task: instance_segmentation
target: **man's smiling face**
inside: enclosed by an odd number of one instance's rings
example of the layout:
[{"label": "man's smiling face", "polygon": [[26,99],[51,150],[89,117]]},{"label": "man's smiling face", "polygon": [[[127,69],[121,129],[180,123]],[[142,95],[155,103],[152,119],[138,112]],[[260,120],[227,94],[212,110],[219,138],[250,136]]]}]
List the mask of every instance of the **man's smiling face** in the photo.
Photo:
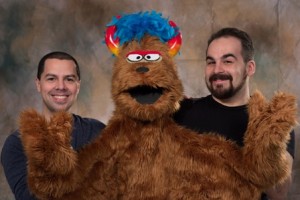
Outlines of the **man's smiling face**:
[{"label": "man's smiling face", "polygon": [[206,84],[211,93],[215,96],[220,99],[224,99],[229,98],[239,91],[240,89],[245,87],[246,78],[248,77],[247,70],[247,65],[243,59],[241,42],[237,38],[231,37],[221,37],[212,41],[207,50],[206,63],[205,74],[205,78]]},{"label": "man's smiling face", "polygon": [[67,111],[73,104],[76,100],[79,92],[80,86],[80,81],[76,71],[75,63],[71,60],[51,59],[46,59],[44,69],[40,79],[36,79],[36,83],[37,89],[41,94],[43,101],[43,110],[46,115],[58,111],[63,110]]}]

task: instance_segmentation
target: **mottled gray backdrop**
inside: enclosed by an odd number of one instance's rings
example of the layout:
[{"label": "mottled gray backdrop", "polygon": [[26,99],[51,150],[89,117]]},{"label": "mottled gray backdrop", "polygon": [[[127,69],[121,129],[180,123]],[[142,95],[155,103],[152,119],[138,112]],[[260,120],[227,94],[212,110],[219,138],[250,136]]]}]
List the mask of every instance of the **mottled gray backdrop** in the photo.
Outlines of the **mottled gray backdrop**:
[{"label": "mottled gray backdrop", "polygon": [[[300,1],[296,0],[223,0],[92,0],[0,0],[0,145],[0,149],[8,134],[16,128],[18,113],[25,108],[32,107],[40,109],[41,105],[40,98],[34,86],[37,64],[40,58],[45,54],[51,51],[57,50],[69,52],[78,59],[82,72],[82,81],[81,90],[78,101],[72,110],[81,115],[96,118],[106,123],[113,109],[110,97],[110,82],[113,59],[103,42],[103,35],[106,25],[113,16],[123,13],[152,10],[162,12],[164,16],[174,20],[181,29],[183,36],[183,43],[180,55],[176,57],[180,75],[184,84],[186,96],[198,97],[208,94],[203,79],[203,69],[205,61],[205,50],[207,40],[210,34],[221,27],[232,26],[244,29],[252,36],[256,49],[257,71],[251,85],[252,89],[260,89],[267,97],[271,97],[275,91],[280,90],[291,92],[297,95],[299,104],[300,88]],[[295,189],[300,185],[299,131],[297,128],[297,149],[293,173],[294,181],[288,198],[292,200],[300,199],[300,192]],[[0,200],[9,200],[13,198],[5,180],[2,167],[0,167]]]}]

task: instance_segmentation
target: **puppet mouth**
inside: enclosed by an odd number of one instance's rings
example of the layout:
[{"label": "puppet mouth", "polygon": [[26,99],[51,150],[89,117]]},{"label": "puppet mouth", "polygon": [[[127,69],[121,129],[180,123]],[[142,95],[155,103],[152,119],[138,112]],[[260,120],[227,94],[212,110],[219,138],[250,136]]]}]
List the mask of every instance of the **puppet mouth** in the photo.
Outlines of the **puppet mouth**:
[{"label": "puppet mouth", "polygon": [[163,88],[155,88],[148,86],[138,86],[133,88],[132,88],[128,90],[128,92],[131,96],[133,98],[139,103],[142,104],[152,104],[156,102],[160,97],[163,93]]}]

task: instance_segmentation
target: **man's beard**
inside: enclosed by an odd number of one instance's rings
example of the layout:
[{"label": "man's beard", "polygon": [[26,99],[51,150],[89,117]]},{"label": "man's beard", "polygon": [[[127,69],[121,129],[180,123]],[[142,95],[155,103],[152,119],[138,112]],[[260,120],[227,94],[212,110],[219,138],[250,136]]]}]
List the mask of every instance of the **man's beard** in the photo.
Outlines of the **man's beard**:
[{"label": "man's beard", "polygon": [[[219,99],[227,99],[233,97],[245,84],[247,76],[246,71],[242,80],[237,86],[238,87],[234,87],[232,82],[233,80],[232,76],[229,74],[213,74],[213,75],[209,77],[209,84],[206,80],[206,85],[208,89],[212,95],[213,96]],[[224,88],[223,85],[217,85],[217,88],[213,88],[213,84],[211,83],[215,80],[228,80],[230,85],[229,86],[228,88]]]}]

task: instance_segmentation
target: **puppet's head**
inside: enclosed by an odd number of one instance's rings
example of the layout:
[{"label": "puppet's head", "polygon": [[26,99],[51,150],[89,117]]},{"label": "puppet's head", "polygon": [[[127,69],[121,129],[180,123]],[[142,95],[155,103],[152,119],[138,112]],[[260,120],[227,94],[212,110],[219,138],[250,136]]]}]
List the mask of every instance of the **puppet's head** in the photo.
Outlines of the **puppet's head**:
[{"label": "puppet's head", "polygon": [[146,121],[152,121],[159,118],[173,114],[179,107],[179,102],[183,96],[183,89],[177,73],[173,58],[179,50],[181,43],[181,35],[178,28],[175,23],[164,18],[160,14],[153,11],[154,12],[145,12],[123,15],[113,18],[112,22],[107,25],[106,36],[106,43],[112,53],[117,57],[114,65],[112,83],[112,97],[115,103],[117,113],[121,113],[131,118]]}]

